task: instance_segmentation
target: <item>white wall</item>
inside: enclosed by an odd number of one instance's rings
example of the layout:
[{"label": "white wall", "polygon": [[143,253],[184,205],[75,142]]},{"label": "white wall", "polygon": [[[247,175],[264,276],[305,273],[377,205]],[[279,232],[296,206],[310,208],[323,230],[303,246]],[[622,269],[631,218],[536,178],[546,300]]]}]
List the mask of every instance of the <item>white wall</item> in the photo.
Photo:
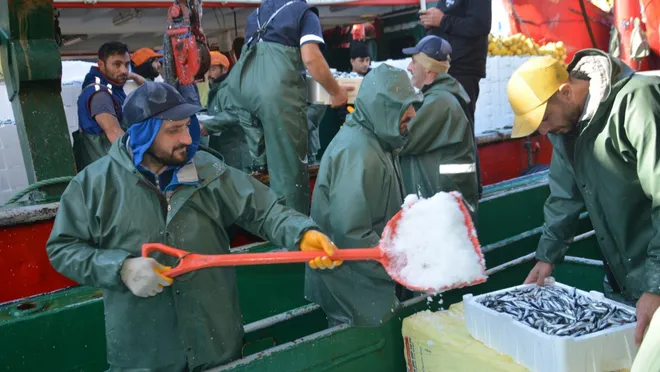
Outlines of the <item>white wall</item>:
[{"label": "white wall", "polygon": [[[28,182],[20,146],[12,108],[4,82],[0,82],[0,206],[14,194],[28,186]],[[77,61],[63,61],[62,91],[61,95],[66,118],[70,134],[78,129],[77,106],[77,99],[82,87],[82,82],[92,63]],[[126,84],[125,90],[128,94],[137,86],[131,81]]]}]

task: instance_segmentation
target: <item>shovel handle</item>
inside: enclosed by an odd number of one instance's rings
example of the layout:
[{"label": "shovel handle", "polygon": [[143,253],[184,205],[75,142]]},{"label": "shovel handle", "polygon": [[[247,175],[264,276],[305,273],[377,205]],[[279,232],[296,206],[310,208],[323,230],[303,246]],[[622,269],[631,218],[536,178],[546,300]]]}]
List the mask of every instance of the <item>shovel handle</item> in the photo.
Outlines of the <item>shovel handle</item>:
[{"label": "shovel handle", "polygon": [[[151,252],[158,252],[175,257],[179,258],[179,263],[170,270],[161,273],[168,277],[175,277],[194,270],[211,267],[238,266],[271,264],[294,263],[306,263],[316,258],[325,256],[324,252],[306,251],[251,253],[207,255],[192,253],[165,245],[158,243],[147,243],[142,246],[142,257],[148,257]],[[333,260],[371,260],[382,261],[384,258],[383,252],[378,248],[367,248],[363,249],[348,249],[338,250],[332,257]]]}]

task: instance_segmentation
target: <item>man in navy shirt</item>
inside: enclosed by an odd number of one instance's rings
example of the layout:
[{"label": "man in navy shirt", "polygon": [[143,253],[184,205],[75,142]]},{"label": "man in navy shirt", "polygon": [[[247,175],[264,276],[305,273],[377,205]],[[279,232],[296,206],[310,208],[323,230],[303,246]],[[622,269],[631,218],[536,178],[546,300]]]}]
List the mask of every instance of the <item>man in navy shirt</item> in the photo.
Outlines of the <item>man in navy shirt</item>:
[{"label": "man in navy shirt", "polygon": [[79,130],[74,133],[74,152],[78,171],[105,155],[108,151],[112,143],[124,133],[125,129],[122,125],[122,108],[126,95],[123,88],[128,79],[133,79],[139,85],[144,84],[144,78],[128,70],[131,60],[127,46],[119,42],[109,42],[104,44],[99,48],[97,66],[91,67],[82,84],[82,90],[77,102],[79,125]]},{"label": "man in navy shirt", "polygon": [[347,91],[337,84],[321,52],[321,48],[324,44],[320,22],[316,10],[301,0],[266,0],[248,17],[246,29],[246,41],[239,59],[227,78],[230,91],[235,95],[236,104],[242,109],[251,113],[263,126],[271,187],[284,201],[286,205],[304,214],[308,214],[310,198],[308,174],[308,138],[306,86],[304,75],[304,69],[330,94],[333,107],[339,107],[347,103]]}]

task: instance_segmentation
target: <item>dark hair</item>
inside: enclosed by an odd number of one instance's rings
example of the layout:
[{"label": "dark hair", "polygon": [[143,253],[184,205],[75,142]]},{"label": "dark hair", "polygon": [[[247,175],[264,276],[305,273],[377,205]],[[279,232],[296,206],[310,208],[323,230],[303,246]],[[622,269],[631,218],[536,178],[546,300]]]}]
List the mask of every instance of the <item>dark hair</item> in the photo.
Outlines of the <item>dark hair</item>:
[{"label": "dark hair", "polygon": [[569,72],[569,76],[573,79],[586,81],[590,81],[590,79],[589,75],[585,72],[581,70],[577,69],[579,70],[573,70]]},{"label": "dark hair", "polygon": [[104,44],[99,48],[98,53],[98,59],[105,62],[109,57],[115,55],[119,54],[123,55],[129,52],[127,45],[116,41],[112,41],[114,42],[109,42]]},{"label": "dark hair", "polygon": [[245,38],[241,37],[238,37],[234,39],[232,45],[232,49],[236,55],[237,58],[241,57],[240,56],[241,51],[245,41]]},{"label": "dark hair", "polygon": [[350,47],[350,58],[352,59],[361,58],[365,58],[370,57],[370,54],[368,46],[364,43],[359,41],[352,41]]}]

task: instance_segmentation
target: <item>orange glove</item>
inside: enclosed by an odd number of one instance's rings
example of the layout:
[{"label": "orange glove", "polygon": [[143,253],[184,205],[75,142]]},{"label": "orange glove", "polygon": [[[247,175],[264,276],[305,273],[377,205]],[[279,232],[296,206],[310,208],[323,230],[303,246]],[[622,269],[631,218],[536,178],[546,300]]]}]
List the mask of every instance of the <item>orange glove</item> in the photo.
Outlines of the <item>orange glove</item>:
[{"label": "orange glove", "polygon": [[325,256],[318,257],[308,262],[312,269],[331,269],[341,265],[342,261],[333,261],[329,258],[334,255],[338,248],[329,239],[326,235],[318,231],[310,230],[305,233],[302,238],[300,244],[300,251],[310,251],[323,252],[327,255]]}]

